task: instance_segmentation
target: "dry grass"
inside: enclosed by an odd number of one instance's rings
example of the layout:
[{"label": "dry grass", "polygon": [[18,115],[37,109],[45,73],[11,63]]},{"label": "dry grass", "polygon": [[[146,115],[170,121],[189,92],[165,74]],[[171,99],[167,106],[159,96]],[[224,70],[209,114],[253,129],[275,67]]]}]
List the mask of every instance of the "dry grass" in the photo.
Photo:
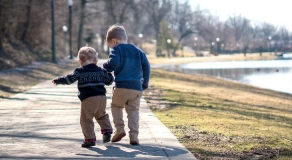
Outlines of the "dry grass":
[{"label": "dry grass", "polygon": [[[280,157],[284,159],[292,158],[292,95],[258,88],[243,84],[205,76],[190,75],[153,69],[151,76],[151,84],[156,88],[162,89],[163,91],[155,95],[154,90],[148,90],[146,94],[146,99],[149,103],[158,96],[162,96],[158,103],[148,104],[153,108],[154,112],[165,125],[170,128],[180,141],[199,159],[222,157],[227,158],[267,159]],[[261,152],[257,154],[254,152]]]}]

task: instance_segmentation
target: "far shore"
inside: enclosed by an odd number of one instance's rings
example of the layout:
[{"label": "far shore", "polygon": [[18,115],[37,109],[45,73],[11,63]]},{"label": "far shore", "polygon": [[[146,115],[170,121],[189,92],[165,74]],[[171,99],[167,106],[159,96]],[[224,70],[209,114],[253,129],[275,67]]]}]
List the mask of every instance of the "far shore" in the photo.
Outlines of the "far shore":
[{"label": "far shore", "polygon": [[259,53],[250,53],[245,56],[242,54],[220,55],[216,56],[212,55],[205,57],[178,57],[164,58],[166,57],[160,58],[162,57],[156,58],[151,58],[150,56],[149,60],[150,64],[182,64],[196,62],[215,61],[237,61],[256,60],[272,60],[277,58],[278,57],[273,54],[275,53],[263,53],[261,57]]}]

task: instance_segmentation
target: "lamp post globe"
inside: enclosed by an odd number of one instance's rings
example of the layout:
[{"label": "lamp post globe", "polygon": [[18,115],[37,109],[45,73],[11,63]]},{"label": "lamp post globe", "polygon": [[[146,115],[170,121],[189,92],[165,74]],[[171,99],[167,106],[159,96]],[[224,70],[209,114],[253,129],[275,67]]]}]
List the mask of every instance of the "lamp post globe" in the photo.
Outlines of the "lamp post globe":
[{"label": "lamp post globe", "polygon": [[73,0],[68,0],[68,6],[72,6],[73,4]]},{"label": "lamp post globe", "polygon": [[269,46],[270,56],[272,54],[271,51],[271,43],[272,37],[270,36],[268,37],[269,41]]},{"label": "lamp post globe", "polygon": [[220,50],[220,43],[219,45],[220,38],[217,37],[216,39],[217,43],[217,54],[219,54]]},{"label": "lamp post globe", "polygon": [[168,58],[170,58],[170,53],[169,49],[170,47],[171,39],[167,39],[167,48],[168,54]]},{"label": "lamp post globe", "polygon": [[140,34],[138,34],[139,39],[140,37],[140,47],[142,50],[142,42],[143,34],[141,32]]},{"label": "lamp post globe", "polygon": [[68,31],[68,27],[64,25],[62,28],[62,29],[64,33],[64,55],[66,55],[66,32]]},{"label": "lamp post globe", "polygon": [[67,32],[68,28],[67,26],[63,26],[62,28],[63,32]]},{"label": "lamp post globe", "polygon": [[137,36],[139,36],[139,38],[143,38],[143,34],[141,33]]}]

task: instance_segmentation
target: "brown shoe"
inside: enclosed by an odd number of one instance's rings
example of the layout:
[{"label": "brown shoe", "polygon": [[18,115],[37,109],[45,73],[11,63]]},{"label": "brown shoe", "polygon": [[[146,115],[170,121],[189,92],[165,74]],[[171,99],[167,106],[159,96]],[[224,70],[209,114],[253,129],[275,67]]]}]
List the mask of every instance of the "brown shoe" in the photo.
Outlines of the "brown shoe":
[{"label": "brown shoe", "polygon": [[113,137],[112,138],[111,142],[117,142],[121,140],[122,138],[126,136],[126,133],[121,133],[117,134],[117,132],[115,132]]}]

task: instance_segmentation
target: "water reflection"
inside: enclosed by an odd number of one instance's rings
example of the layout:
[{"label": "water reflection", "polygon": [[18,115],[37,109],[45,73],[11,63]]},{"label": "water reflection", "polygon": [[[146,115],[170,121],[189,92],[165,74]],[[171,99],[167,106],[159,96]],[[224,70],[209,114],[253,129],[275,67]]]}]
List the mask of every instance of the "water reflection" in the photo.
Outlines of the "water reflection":
[{"label": "water reflection", "polygon": [[153,67],[162,68],[168,70],[180,72],[190,74],[198,74],[218,77],[230,80],[238,81],[260,87],[274,90],[288,93],[292,93],[292,60],[275,60],[273,61],[251,61],[229,62],[207,62],[193,63],[182,65],[155,66]]}]

